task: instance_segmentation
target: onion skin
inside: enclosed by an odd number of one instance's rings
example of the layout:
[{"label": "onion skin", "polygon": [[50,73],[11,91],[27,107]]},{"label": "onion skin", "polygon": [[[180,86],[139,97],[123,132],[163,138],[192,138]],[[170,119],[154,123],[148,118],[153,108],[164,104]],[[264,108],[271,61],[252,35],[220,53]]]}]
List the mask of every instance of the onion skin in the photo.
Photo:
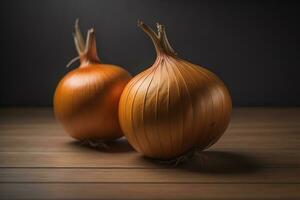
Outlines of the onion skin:
[{"label": "onion skin", "polygon": [[149,35],[154,43],[158,55],[154,64],[149,68],[135,77],[128,83],[123,92],[120,100],[119,109],[119,119],[123,132],[132,146],[138,151],[148,157],[165,160],[175,158],[184,154],[196,147],[203,150],[216,142],[224,132],[229,124],[232,107],[231,98],[227,89],[221,80],[211,72],[204,68],[179,58],[171,47],[167,40],[163,26],[158,24],[158,36],[146,25],[140,22],[139,26]]},{"label": "onion skin", "polygon": [[[123,89],[131,77],[129,73],[118,66],[106,64],[100,64],[96,53],[94,36],[93,30],[90,34],[90,40],[94,40],[89,48],[91,49],[84,53],[80,52],[81,65],[76,69],[68,73],[59,83],[56,89],[54,97],[54,109],[55,115],[58,120],[63,126],[67,133],[68,133],[74,138],[80,140],[110,140],[118,138],[123,135],[118,121],[118,106],[120,97]],[[93,51],[92,53],[88,51]]]}]

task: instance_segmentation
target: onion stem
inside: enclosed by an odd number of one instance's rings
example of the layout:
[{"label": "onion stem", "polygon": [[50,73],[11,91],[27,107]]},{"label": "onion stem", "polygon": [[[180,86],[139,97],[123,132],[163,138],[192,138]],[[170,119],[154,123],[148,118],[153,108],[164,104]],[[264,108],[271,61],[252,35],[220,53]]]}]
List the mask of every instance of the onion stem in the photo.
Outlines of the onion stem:
[{"label": "onion stem", "polygon": [[89,30],[88,31],[86,43],[86,46],[84,51],[83,54],[84,59],[85,59],[89,62],[94,62],[99,63],[99,58],[98,58],[96,45],[95,32],[93,28]]},{"label": "onion stem", "polygon": [[177,54],[173,48],[171,46],[169,42],[166,34],[165,27],[162,25],[158,23],[157,24],[156,23],[159,34],[161,38],[161,42],[163,46],[164,49],[170,54],[177,55]]},{"label": "onion stem", "polygon": [[70,61],[68,63],[66,66],[66,68],[70,67],[73,63],[80,59],[80,57],[78,56],[74,58]]},{"label": "onion stem", "polygon": [[83,38],[79,25],[79,20],[77,17],[75,24],[75,33],[73,34],[76,47],[77,50],[79,54],[83,52],[85,48],[85,43],[83,39]]},{"label": "onion stem", "polygon": [[176,56],[177,54],[171,46],[167,38],[167,37],[164,26],[158,23],[156,23],[157,29],[158,30],[157,33],[151,28],[143,22],[142,21],[138,21],[138,27],[139,27],[150,37],[153,42],[158,56],[165,53],[166,54],[173,56]]},{"label": "onion stem", "polygon": [[[93,28],[89,29],[87,35],[86,42],[84,41],[79,25],[79,19],[76,19],[75,26],[75,31],[73,34],[75,44],[77,52],[78,52],[80,61],[82,65],[80,66],[84,66],[83,63],[100,63],[99,56],[98,58],[97,52],[95,34],[95,32]],[[67,64],[67,68],[68,67],[78,59],[78,57],[77,57],[73,59]]]}]

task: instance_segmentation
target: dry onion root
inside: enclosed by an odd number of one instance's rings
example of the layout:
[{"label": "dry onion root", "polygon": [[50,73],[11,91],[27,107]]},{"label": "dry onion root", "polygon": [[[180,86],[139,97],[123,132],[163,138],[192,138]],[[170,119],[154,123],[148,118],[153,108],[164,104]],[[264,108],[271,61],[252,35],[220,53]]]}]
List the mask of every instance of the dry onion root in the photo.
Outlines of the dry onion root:
[{"label": "dry onion root", "polygon": [[[54,107],[55,115],[58,120],[63,126],[67,133],[68,133],[74,138],[83,141],[103,141],[117,139],[123,135],[118,121],[118,107],[120,96],[126,84],[131,78],[130,74],[120,67],[113,65],[100,63],[97,53],[94,28],[88,31],[86,42],[83,39],[77,20],[75,27],[74,39],[80,60],[80,66],[66,75],[59,83],[56,89],[54,97]],[[71,63],[77,60],[74,58]]]},{"label": "dry onion root", "polygon": [[196,148],[193,148],[189,151],[180,156],[174,158],[168,159],[163,159],[165,160],[159,159],[153,159],[153,161],[158,163],[159,164],[171,166],[175,166],[175,167],[179,166],[183,164],[192,164],[193,166],[193,162],[198,161],[196,162],[200,162],[201,165],[199,166],[204,166],[204,159],[201,153],[202,150],[195,147]]},{"label": "dry onion root", "polygon": [[105,149],[105,150],[109,149],[109,146],[106,141],[101,140],[97,140],[93,139],[95,140],[84,140],[80,142],[80,145],[84,146],[88,146],[92,148],[99,149]]},{"label": "dry onion root", "polygon": [[175,158],[167,160],[158,160],[159,163],[162,164],[166,165],[179,166],[180,164],[189,163],[193,156],[194,156],[195,152],[195,150],[193,150],[189,151],[189,152]]},{"label": "dry onion root", "polygon": [[128,83],[123,92],[120,100],[119,109],[119,118],[122,130],[131,145],[138,151],[148,157],[163,160],[169,160],[176,159],[195,148],[203,150],[216,142],[224,132],[229,124],[232,106],[230,94],[221,80],[211,72],[204,68],[179,58],[167,39],[165,29],[163,25],[157,23],[157,33],[142,22],[138,22],[138,26],[149,36],[154,44],[156,50],[157,56],[156,60],[152,66],[136,76]]}]

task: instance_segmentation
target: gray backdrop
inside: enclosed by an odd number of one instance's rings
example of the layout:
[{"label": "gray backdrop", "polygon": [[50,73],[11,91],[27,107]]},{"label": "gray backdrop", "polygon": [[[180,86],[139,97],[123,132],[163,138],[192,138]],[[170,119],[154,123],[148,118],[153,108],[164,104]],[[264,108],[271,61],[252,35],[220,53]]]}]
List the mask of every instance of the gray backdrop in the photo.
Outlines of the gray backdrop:
[{"label": "gray backdrop", "polygon": [[153,63],[155,56],[154,48],[148,37],[136,27],[137,20],[141,19],[150,25],[159,22],[165,25],[171,43],[181,57],[198,64],[206,67],[221,77],[227,85],[233,97],[234,105],[248,105],[293,106],[300,105],[300,90],[298,76],[300,71],[299,46],[299,4],[283,1],[276,2],[270,1],[182,1],[108,0],[0,0],[1,39],[0,94],[0,106],[38,106],[51,105],[53,93],[57,82],[69,71],[76,67],[65,69],[66,63],[76,55],[72,37],[73,26],[76,18],[80,18],[83,30],[95,26],[99,56],[103,62],[121,65],[134,75],[140,72]]}]

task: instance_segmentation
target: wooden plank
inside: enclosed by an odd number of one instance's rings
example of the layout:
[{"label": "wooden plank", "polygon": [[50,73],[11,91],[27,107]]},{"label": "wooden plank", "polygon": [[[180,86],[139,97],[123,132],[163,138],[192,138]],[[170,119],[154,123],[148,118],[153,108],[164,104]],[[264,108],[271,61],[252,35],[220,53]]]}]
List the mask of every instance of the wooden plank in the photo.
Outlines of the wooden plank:
[{"label": "wooden plank", "polygon": [[244,169],[244,171],[238,171],[242,169],[229,168],[225,169],[214,169],[216,170],[206,168],[195,170],[181,168],[159,169],[105,169],[67,168],[38,168],[34,169],[30,168],[5,168],[0,170],[0,183],[70,183],[74,182],[79,183],[129,183],[211,183],[274,183],[296,183],[300,184],[300,168],[273,168],[251,169]]},{"label": "wooden plank", "polygon": [[64,152],[17,152],[0,152],[0,167],[79,167],[77,168],[84,167],[143,167],[147,166],[147,162],[144,162],[137,158],[136,153],[131,152],[124,154],[119,154],[96,152],[84,151],[80,153]]},{"label": "wooden plank", "polygon": [[[227,128],[226,134],[242,135],[246,135],[249,133],[270,135],[271,134],[279,135],[279,134],[283,135],[286,133],[295,133],[299,131],[300,127],[300,119],[297,123],[287,123],[277,122],[272,124],[254,123],[249,122],[245,125],[240,123],[241,124],[233,123]],[[61,136],[69,136],[59,125],[55,124],[50,124],[28,125],[19,125],[21,124],[9,125],[4,124],[0,126],[0,136],[37,136],[41,137],[45,136],[47,137],[56,136],[54,137]]]},{"label": "wooden plank", "polygon": [[93,148],[86,143],[77,141],[67,136],[63,137],[53,137],[55,136],[47,137],[33,137],[29,138],[25,136],[6,136],[4,137],[0,137],[0,152],[75,152],[82,153],[80,152],[106,151],[111,152],[109,151],[118,152],[124,152],[133,151],[133,150],[129,143],[125,139],[121,139],[107,144],[107,149],[102,148],[98,147]]},{"label": "wooden plank", "polygon": [[139,154],[133,151],[126,142],[116,142],[107,149],[98,149],[90,148],[80,145],[66,135],[61,127],[54,119],[52,109],[4,109],[0,108],[0,183],[0,199],[160,199],[300,199],[300,159],[300,134],[300,108],[235,108],[230,126],[219,142],[207,151],[190,159],[187,163],[175,167],[144,158]]},{"label": "wooden plank", "polygon": [[[133,151],[120,153],[115,153],[95,151],[84,151],[75,153],[71,152],[0,152],[0,167],[74,167],[78,168],[83,167],[97,167],[101,168],[105,167],[120,168],[151,168],[164,167],[156,162],[146,159],[139,154]],[[246,145],[244,149],[238,149],[228,150],[212,148],[211,150],[202,152],[200,157],[198,156],[193,159],[196,164],[200,160],[204,160],[206,165],[211,166],[236,166],[245,167],[249,166],[266,167],[300,167],[300,151],[280,149],[275,151],[267,149],[261,150],[251,150],[250,152]]]},{"label": "wooden plank", "polygon": [[[260,128],[253,125],[254,127],[235,128],[231,127],[227,129],[227,130],[222,137],[222,139],[226,137],[227,140],[245,139],[246,137],[253,140],[259,137],[263,137],[275,140],[280,137],[283,139],[290,140],[294,139],[298,140],[300,136],[299,135],[300,127],[291,126],[283,127],[262,127]],[[32,127],[24,128],[0,128],[0,139],[4,139],[8,137],[11,138],[20,138],[25,137],[31,139],[38,138],[42,139],[49,138],[58,138],[63,137],[61,138],[67,137],[71,142],[72,138],[65,132],[60,128],[51,129],[51,128],[47,126],[43,126],[39,128]]]},{"label": "wooden plank", "polygon": [[[0,136],[0,152],[66,152],[79,152],[88,150],[81,145],[79,145],[83,143],[77,142],[68,136],[62,137],[58,137],[52,136],[46,137],[34,136],[36,137],[20,136]],[[288,149],[293,150],[300,149],[300,134],[289,133],[287,132],[283,132],[286,137],[282,138],[282,137],[266,135],[257,133],[251,133],[251,135],[233,135],[230,133],[228,133],[221,138],[213,147],[220,149],[241,149],[245,148],[250,149],[284,149]],[[109,146],[111,150],[115,149],[115,151],[121,150],[126,151],[131,151],[132,149],[126,140],[120,140],[110,144]]]},{"label": "wooden plank", "polygon": [[139,184],[121,184],[117,183],[109,184],[83,184],[79,183],[71,184],[42,184],[0,184],[0,199],[41,199],[45,200],[54,199],[117,199],[196,199],[295,199],[295,200],[300,198],[300,184]]}]

